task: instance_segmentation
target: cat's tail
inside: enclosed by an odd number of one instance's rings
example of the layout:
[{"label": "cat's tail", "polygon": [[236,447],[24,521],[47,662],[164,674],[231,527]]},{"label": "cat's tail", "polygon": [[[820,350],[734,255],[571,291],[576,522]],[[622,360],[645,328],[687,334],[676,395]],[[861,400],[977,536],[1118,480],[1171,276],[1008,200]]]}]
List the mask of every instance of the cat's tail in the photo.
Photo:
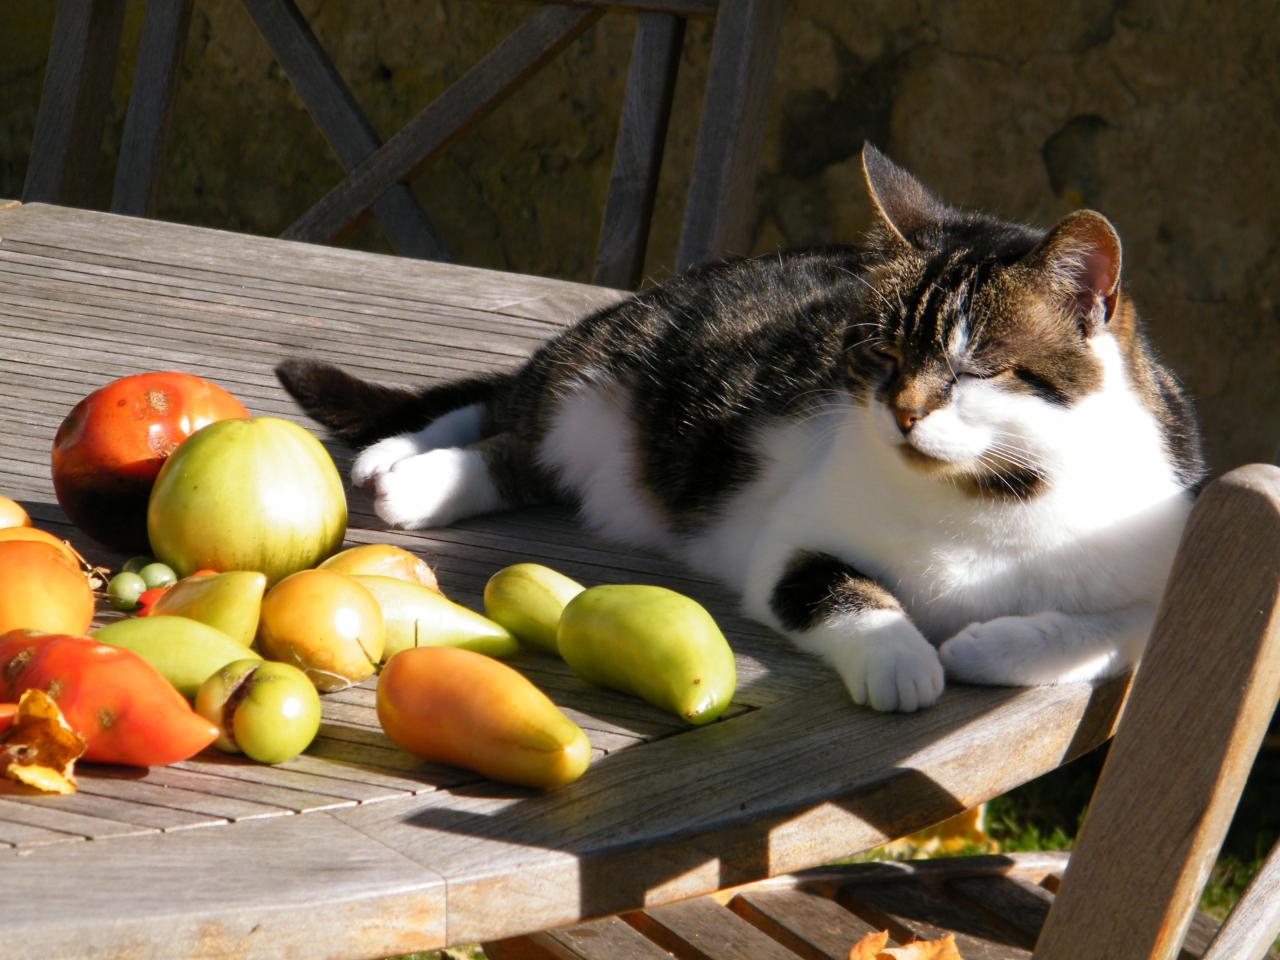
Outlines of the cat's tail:
[{"label": "cat's tail", "polygon": [[417,390],[382,385],[360,379],[331,364],[291,357],[277,365],[274,371],[284,388],[306,413],[327,429],[333,437],[361,446],[389,436],[418,431],[443,414],[473,404],[487,402],[511,378],[512,374],[496,374],[466,378]]}]

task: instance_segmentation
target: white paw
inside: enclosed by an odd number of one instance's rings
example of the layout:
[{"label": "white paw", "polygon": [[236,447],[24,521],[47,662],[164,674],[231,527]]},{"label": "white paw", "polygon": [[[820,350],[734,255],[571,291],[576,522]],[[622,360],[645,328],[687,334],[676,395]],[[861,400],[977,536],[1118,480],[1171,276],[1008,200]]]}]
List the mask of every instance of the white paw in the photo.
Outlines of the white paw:
[{"label": "white paw", "polygon": [[882,711],[912,712],[930,706],[937,701],[944,689],[944,673],[937,652],[910,621],[902,614],[892,614],[865,626],[833,655],[836,666],[854,702]]},{"label": "white paw", "polygon": [[397,463],[422,452],[414,434],[404,434],[384,439],[364,449],[357,457],[352,466],[351,477],[353,484],[361,487],[371,484],[376,478],[391,470]]},{"label": "white paw", "polygon": [[458,519],[498,508],[499,503],[482,457],[474,451],[454,448],[440,448],[401,460],[374,478],[375,511],[382,520],[392,526],[408,529],[444,526]]},{"label": "white paw", "polygon": [[1001,685],[1028,685],[1050,683],[1059,679],[1067,664],[1063,663],[1063,635],[1066,617],[1056,612],[1047,612],[1028,616],[1009,616],[971,624],[941,645],[940,656],[949,677],[969,683]]}]

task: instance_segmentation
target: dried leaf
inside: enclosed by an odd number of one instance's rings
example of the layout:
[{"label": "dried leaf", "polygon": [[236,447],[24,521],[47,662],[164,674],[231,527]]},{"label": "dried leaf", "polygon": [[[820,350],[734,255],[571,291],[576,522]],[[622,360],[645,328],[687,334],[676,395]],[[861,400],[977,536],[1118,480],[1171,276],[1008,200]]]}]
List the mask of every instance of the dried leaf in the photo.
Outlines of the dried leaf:
[{"label": "dried leaf", "polygon": [[888,941],[888,931],[880,931],[867,934],[850,949],[849,960],[877,960]]},{"label": "dried leaf", "polygon": [[853,946],[850,952],[849,960],[963,960],[955,945],[954,935],[948,934],[941,939],[931,941],[917,940],[900,947],[887,947],[888,937],[887,930],[869,934]]},{"label": "dried leaf", "polygon": [[919,940],[903,946],[884,950],[880,956],[884,960],[963,960],[956,947],[953,934],[948,934],[941,939],[929,941]]},{"label": "dried leaf", "polygon": [[32,689],[22,693],[12,725],[0,736],[0,765],[4,776],[42,791],[66,794],[75,792],[74,761],[85,752],[85,739],[68,725],[56,703],[41,690]]}]

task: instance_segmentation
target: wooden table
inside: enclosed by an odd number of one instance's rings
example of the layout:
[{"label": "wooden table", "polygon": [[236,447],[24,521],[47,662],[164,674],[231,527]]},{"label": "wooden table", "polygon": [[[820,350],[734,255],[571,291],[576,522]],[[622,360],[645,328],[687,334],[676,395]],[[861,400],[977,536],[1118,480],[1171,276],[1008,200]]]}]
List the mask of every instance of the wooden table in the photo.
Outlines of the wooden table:
[{"label": "wooden table", "polygon": [[[506,563],[538,559],[584,582],[659,582],[699,598],[718,617],[738,657],[739,688],[726,719],[696,730],[632,698],[588,686],[553,658],[523,654],[514,662],[588,731],[595,749],[592,766],[579,782],[546,795],[496,784],[463,771],[421,762],[392,746],[377,726],[370,683],[326,696],[321,736],[303,756],[272,768],[210,752],[188,762],[149,771],[82,764],[74,797],[0,797],[0,955],[6,957],[371,957],[508,936],[604,914],[628,911],[830,861],[926,826],[1030,779],[1104,740],[1112,727],[1126,684],[1013,690],[951,687],[936,707],[913,716],[881,715],[853,706],[831,673],[759,626],[737,616],[726,592],[663,560],[600,541],[578,530],[567,510],[541,509],[473,520],[449,529],[404,534],[382,530],[364,493],[351,491],[349,543],[394,542],[430,558],[448,595],[478,610],[484,580]],[[178,368],[212,379],[233,392],[256,414],[303,419],[275,382],[270,369],[282,357],[309,353],[390,382],[414,383],[514,365],[562,325],[622,294],[583,285],[339,250],[35,204],[0,210],[0,492],[24,502],[37,524],[66,536],[92,560],[112,565],[122,560],[67,525],[53,498],[48,454],[56,426],[78,399],[116,376]],[[345,475],[353,451],[329,446]]]}]

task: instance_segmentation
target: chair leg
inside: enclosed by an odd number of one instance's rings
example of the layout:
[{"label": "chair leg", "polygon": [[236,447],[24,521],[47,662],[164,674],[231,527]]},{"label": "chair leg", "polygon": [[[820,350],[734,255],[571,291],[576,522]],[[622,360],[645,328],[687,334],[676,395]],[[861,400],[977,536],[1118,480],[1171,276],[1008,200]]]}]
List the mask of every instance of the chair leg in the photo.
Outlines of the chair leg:
[{"label": "chair leg", "polygon": [[23,192],[23,201],[86,205],[91,196],[92,174],[97,159],[119,45],[125,0],[60,0],[55,17],[52,41]]},{"label": "chair leg", "polygon": [[154,212],[154,191],[157,168],[167,136],[177,72],[181,62],[187,36],[191,9],[191,0],[148,0],[137,63],[117,164],[111,212],[134,216],[151,216]]},{"label": "chair leg", "polygon": [[702,117],[676,267],[680,271],[723,255],[747,253],[752,198],[757,174],[775,58],[784,9],[784,0],[738,0],[721,4],[717,17]]},{"label": "chair leg", "polygon": [[601,227],[593,283],[623,289],[634,289],[640,282],[667,131],[686,22],[673,14],[641,13],[638,19],[621,120],[614,153],[610,185]]}]

